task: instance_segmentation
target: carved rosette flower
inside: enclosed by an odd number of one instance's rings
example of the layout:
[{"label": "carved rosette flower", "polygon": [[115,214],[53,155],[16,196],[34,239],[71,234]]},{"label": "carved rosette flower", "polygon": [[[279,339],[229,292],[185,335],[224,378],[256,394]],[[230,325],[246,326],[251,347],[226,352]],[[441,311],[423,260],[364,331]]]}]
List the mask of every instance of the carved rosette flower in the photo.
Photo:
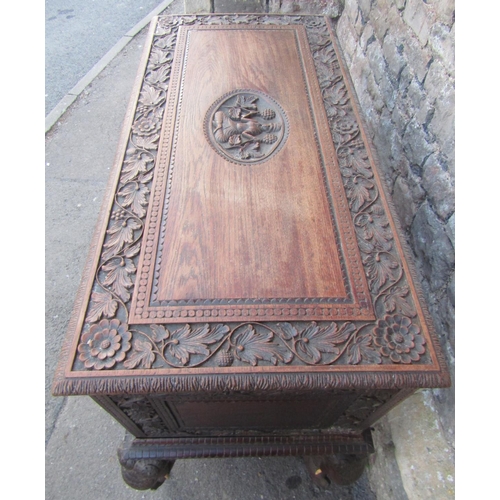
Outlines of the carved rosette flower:
[{"label": "carved rosette flower", "polygon": [[333,123],[333,127],[335,131],[342,135],[352,135],[356,134],[359,130],[358,126],[355,120],[351,117],[347,116],[340,118]]},{"label": "carved rosette flower", "polygon": [[98,323],[91,326],[88,332],[82,335],[82,341],[78,348],[79,354],[79,359],[84,362],[85,368],[93,368],[97,370],[112,368],[116,363],[124,360],[127,352],[131,347],[130,341],[132,336],[128,329],[128,325],[122,323],[117,319],[110,320],[104,319]]},{"label": "carved rosette flower", "polygon": [[149,115],[150,116],[143,117],[139,119],[133,124],[132,128],[135,133],[141,136],[149,136],[154,134],[158,132],[159,128],[159,124],[157,119],[153,116]]},{"label": "carved rosette flower", "polygon": [[378,321],[374,331],[374,342],[380,348],[380,352],[383,356],[388,357],[395,363],[403,363],[408,364],[414,361],[418,361],[425,352],[425,341],[424,337],[420,335],[420,330],[418,326],[412,323],[410,318],[396,314],[392,316],[388,315]]}]

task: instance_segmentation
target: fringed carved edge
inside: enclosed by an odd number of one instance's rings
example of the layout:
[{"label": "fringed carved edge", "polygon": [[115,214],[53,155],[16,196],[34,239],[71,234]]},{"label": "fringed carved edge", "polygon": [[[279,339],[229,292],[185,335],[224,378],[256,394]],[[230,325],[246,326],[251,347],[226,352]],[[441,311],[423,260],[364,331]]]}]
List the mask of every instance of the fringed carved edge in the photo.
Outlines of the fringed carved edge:
[{"label": "fringed carved edge", "polygon": [[123,378],[87,378],[59,379],[54,383],[53,392],[55,396],[82,395],[149,394],[187,393],[200,391],[218,393],[222,391],[286,391],[295,392],[317,390],[348,389],[402,389],[428,387],[447,387],[450,381],[442,372],[378,373],[374,372],[360,373],[305,374],[287,373],[281,374],[250,374],[202,375],[139,376]]},{"label": "fringed carved edge", "polygon": [[443,380],[448,380],[443,387],[451,387],[451,381],[446,360],[437,336],[433,320],[426,305],[426,301],[421,282],[421,278],[418,274],[413,259],[413,254],[407,241],[402,236],[404,232],[386,181],[381,175],[380,162],[377,151],[370,136],[366,133],[368,129],[365,118],[361,111],[361,107],[350,73],[346,70],[347,66],[346,61],[338,40],[336,29],[337,20],[328,19],[327,22],[334,49],[337,55],[343,76],[356,117],[359,126],[363,133],[363,139],[371,155],[373,163],[373,171],[377,173],[377,181],[383,191],[393,224],[396,229],[393,235],[400,245],[403,254],[403,258],[406,262],[414,290],[425,321],[438,363],[442,372]]}]

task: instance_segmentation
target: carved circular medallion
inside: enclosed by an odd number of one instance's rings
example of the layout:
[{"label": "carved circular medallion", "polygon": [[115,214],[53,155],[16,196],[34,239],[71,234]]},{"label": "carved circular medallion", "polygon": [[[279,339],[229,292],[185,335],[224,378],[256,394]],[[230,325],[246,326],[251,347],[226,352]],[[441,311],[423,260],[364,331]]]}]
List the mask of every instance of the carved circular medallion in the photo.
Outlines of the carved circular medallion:
[{"label": "carved circular medallion", "polygon": [[271,97],[258,90],[236,90],[221,97],[211,106],[206,115],[204,125],[206,137],[216,152],[229,161],[240,164],[253,164],[265,162],[282,148],[288,136],[288,121],[285,113],[281,106]]}]

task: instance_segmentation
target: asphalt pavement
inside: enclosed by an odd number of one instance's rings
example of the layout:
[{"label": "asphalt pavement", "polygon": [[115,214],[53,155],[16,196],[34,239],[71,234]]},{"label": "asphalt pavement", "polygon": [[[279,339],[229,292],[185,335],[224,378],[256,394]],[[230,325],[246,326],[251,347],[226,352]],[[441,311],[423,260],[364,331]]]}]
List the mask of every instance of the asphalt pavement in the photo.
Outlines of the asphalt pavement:
[{"label": "asphalt pavement", "polygon": [[[46,498],[52,500],[174,499],[205,500],[255,500],[331,498],[346,500],[375,500],[365,473],[355,485],[320,490],[311,481],[301,459],[297,457],[232,459],[182,460],[175,464],[169,480],[156,491],[135,491],[122,481],[116,451],[126,433],[116,421],[88,397],[56,398],[51,396],[50,388],[62,341],[64,337],[100,207],[118,144],[120,132],[145,41],[146,28],[135,36],[103,69],[81,93],[46,135],[45,180],[46,208],[46,268],[46,379],[45,383],[46,405],[46,464],[45,472]],[[174,0],[164,13],[183,13],[183,0]]]},{"label": "asphalt pavement", "polygon": [[45,114],[47,115],[58,103],[120,39],[128,31],[151,11],[162,2],[158,0],[46,0],[45,5]]}]

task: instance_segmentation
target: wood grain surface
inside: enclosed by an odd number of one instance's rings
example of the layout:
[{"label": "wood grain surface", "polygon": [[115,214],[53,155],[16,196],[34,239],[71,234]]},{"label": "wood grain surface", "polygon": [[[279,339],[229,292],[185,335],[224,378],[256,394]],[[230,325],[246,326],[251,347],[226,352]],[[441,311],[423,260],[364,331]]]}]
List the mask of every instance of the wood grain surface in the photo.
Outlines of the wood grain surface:
[{"label": "wood grain surface", "polygon": [[[170,201],[170,207],[165,226],[165,237],[159,283],[158,300],[183,299],[312,297],[345,297],[345,292],[313,132],[307,99],[303,85],[293,30],[219,30],[191,32],[188,54]],[[290,121],[290,135],[284,148],[267,162],[259,165],[239,165],[231,163],[217,155],[204,137],[203,126],[205,115],[214,101],[233,89],[258,89],[270,95],[282,105]]]},{"label": "wood grain surface", "polygon": [[[321,140],[331,142],[331,136],[321,137],[318,131],[318,111],[324,112],[313,99],[305,73],[304,52],[309,47],[298,36],[298,27],[270,27],[255,30],[231,28],[205,27],[187,32],[184,52],[179,49],[175,56],[182,59],[182,73],[176,92],[170,91],[169,99],[177,103],[177,115],[170,128],[173,139],[163,145],[169,148],[169,183],[163,187],[164,204],[160,236],[156,241],[157,248],[153,290],[148,296],[155,305],[172,305],[174,301],[261,299],[333,299],[357,306],[352,297],[349,270],[360,267],[359,259],[341,243],[346,228],[338,228],[334,212],[340,208],[333,198],[344,196],[342,191],[335,192],[326,170],[339,169],[322,151]],[[239,90],[268,96],[283,109],[287,130],[286,142],[274,155],[256,164],[241,164],[222,157],[209,142],[204,124],[211,107],[225,95]],[[168,134],[168,125],[162,132]]]}]

